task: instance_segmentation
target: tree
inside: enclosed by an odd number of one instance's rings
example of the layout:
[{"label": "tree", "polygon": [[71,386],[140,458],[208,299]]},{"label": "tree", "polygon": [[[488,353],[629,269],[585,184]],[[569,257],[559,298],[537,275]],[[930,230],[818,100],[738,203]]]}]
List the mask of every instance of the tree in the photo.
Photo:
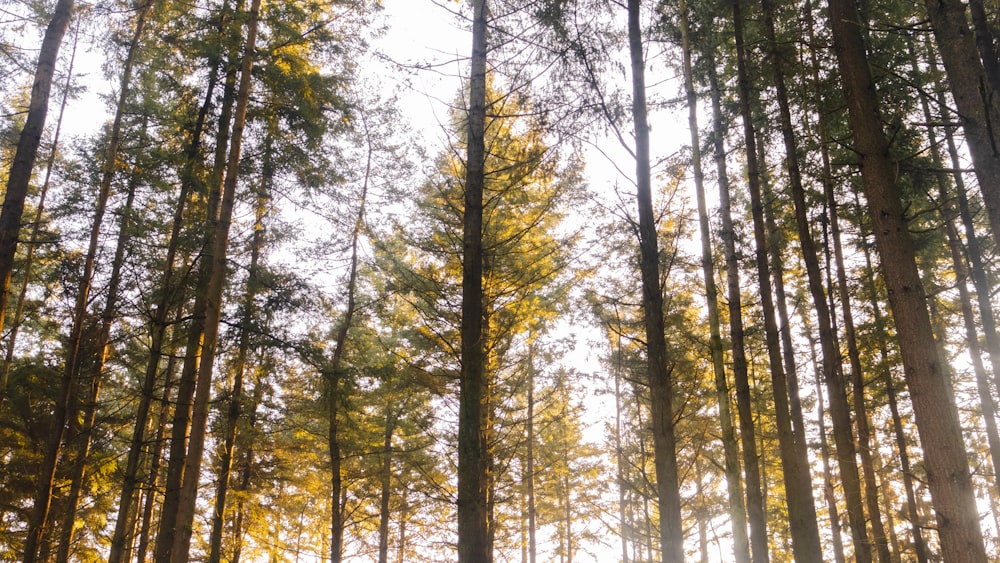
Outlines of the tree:
[{"label": "tree", "polygon": [[847,101],[855,148],[861,160],[862,178],[896,328],[906,376],[926,462],[930,488],[937,516],[942,555],[949,561],[985,561],[986,557],[960,426],[944,374],[942,360],[938,356],[911,240],[896,185],[895,166],[884,131],[859,25],[859,18],[853,5],[843,0],[831,0],[829,4],[831,28]]},{"label": "tree", "polygon": [[[51,19],[46,29],[39,52],[26,119],[18,139],[17,148],[9,170],[3,204],[0,210],[0,331],[2,329],[10,287],[25,201],[47,115],[49,96],[59,50],[74,8],[74,0],[59,0],[54,8]],[[34,551],[37,547],[39,531],[29,535],[26,551]],[[33,518],[39,529],[44,521],[47,508],[38,507],[38,513]],[[6,389],[0,388],[0,405]],[[28,559],[35,560],[33,553]]]}]

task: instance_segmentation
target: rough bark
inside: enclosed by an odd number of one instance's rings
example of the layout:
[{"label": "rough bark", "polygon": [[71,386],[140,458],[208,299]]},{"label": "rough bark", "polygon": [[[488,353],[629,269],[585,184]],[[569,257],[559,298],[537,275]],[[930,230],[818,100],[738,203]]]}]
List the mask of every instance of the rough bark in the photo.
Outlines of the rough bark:
[{"label": "rough bark", "polygon": [[697,104],[692,65],[692,52],[686,0],[680,0],[679,8],[683,55],[684,88],[688,109],[688,121],[691,144],[691,165],[697,202],[699,230],[701,241],[701,262],[709,325],[709,348],[713,370],[723,449],[723,465],[727,486],[729,509],[733,539],[733,556],[738,563],[750,563],[750,547],[747,532],[747,519],[740,476],[739,454],[731,410],[731,400],[724,362],[717,289],[705,190],[701,154],[701,143],[697,111]]},{"label": "rough bark", "polygon": [[[6,305],[9,299],[11,280],[25,202],[48,111],[48,104],[58,53],[74,9],[74,0],[58,0],[42,40],[36,65],[25,123],[21,131],[8,175],[2,208],[0,212],[0,331],[3,330]],[[29,534],[25,543],[27,558],[34,559],[40,537],[41,525],[47,515],[48,507],[37,506],[29,526]]]},{"label": "rough bark", "polygon": [[488,533],[488,485],[487,480],[488,454],[484,451],[483,402],[485,391],[485,360],[483,293],[483,193],[485,178],[486,71],[488,0],[473,0],[472,49],[469,92],[466,167],[463,221],[463,249],[460,389],[459,393],[457,514],[458,522],[458,563],[482,563],[490,560]]},{"label": "rough bark", "polygon": [[725,155],[724,141],[726,126],[723,120],[721,106],[721,91],[714,63],[708,65],[711,88],[713,115],[713,139],[718,175],[722,245],[726,264],[728,302],[734,383],[742,448],[744,477],[746,486],[746,509],[749,522],[752,560],[756,563],[767,563],[769,559],[766,515],[764,511],[755,424],[753,416],[744,330],[739,258],[736,249],[736,235],[732,217],[730,187]]},{"label": "rough bark", "polygon": [[646,356],[650,394],[657,496],[659,504],[659,541],[663,560],[677,562],[684,560],[682,519],[677,461],[671,368],[667,355],[662,290],[660,283],[660,266],[656,224],[652,206],[649,135],[646,100],[645,67],[640,19],[641,0],[628,0],[628,33],[632,86],[632,117],[635,133],[635,147],[638,217],[643,313],[646,342]]},{"label": "rough bark", "polygon": [[797,561],[819,561],[823,560],[808,464],[801,454],[805,449],[796,444],[789,407],[788,390],[781,352],[769,271],[767,251],[768,243],[764,223],[757,150],[756,135],[750,107],[750,87],[743,33],[742,9],[739,0],[733,2],[740,112],[742,116],[746,149],[748,186],[750,194],[756,252],[756,263],[767,346],[779,444],[788,509],[788,517],[792,538],[793,553]]},{"label": "rough bark", "polygon": [[889,143],[884,131],[855,5],[847,0],[830,0],[830,18],[836,54],[846,96],[855,149],[860,159],[863,184],[894,320],[907,383],[926,463],[928,484],[937,518],[942,557],[951,562],[986,562],[986,556],[960,424],[955,406],[951,401],[943,361],[938,355],[924,293],[916,263],[914,249],[896,182],[896,163],[890,154]]}]

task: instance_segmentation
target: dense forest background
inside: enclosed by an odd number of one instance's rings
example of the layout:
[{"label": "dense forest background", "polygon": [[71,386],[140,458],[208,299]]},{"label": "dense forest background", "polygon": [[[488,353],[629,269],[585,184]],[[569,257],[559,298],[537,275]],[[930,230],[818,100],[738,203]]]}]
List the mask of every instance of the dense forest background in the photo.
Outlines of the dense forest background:
[{"label": "dense forest background", "polygon": [[1000,559],[1000,342],[996,319],[1000,201],[1000,8],[980,0],[798,0],[267,0],[53,0],[0,0],[0,160],[5,188],[0,230],[0,561],[458,561],[462,563],[609,561],[983,562]]}]

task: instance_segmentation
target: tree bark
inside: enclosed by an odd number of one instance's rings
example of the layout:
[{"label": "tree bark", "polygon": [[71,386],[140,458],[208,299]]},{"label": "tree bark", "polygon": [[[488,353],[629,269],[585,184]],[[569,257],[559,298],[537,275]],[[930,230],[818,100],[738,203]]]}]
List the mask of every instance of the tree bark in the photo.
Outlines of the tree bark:
[{"label": "tree bark", "polygon": [[749,522],[753,563],[768,563],[769,559],[766,515],[763,506],[761,479],[750,388],[743,319],[739,258],[736,249],[736,235],[732,217],[730,187],[726,162],[724,141],[726,126],[723,120],[721,106],[721,91],[714,62],[708,64],[713,110],[713,138],[718,175],[722,242],[726,265],[729,315],[735,391],[743,456],[743,467],[746,486],[746,506]]},{"label": "tree bark", "polygon": [[891,157],[888,140],[881,125],[882,121],[861,35],[856,7],[846,0],[830,0],[830,18],[838,64],[844,85],[855,149],[861,160],[862,180],[869,207],[903,362],[905,378],[910,391],[918,431],[924,451],[929,487],[937,517],[942,557],[951,562],[983,562],[987,561],[961,428],[956,409],[951,400],[942,360],[938,355],[913,247],[896,182],[896,163]]},{"label": "tree bark", "polygon": [[628,0],[628,33],[632,83],[632,118],[634,123],[639,237],[643,312],[646,342],[648,376],[650,391],[657,497],[659,504],[659,540],[663,561],[680,562],[684,560],[683,531],[674,427],[672,368],[668,364],[665,334],[662,288],[660,284],[660,265],[656,225],[652,204],[649,135],[646,100],[645,67],[640,20],[640,0]]},{"label": "tree bark", "polygon": [[4,359],[0,374],[0,407],[6,398],[6,390],[13,359],[18,333],[22,320],[28,287],[31,281],[34,253],[37,246],[43,218],[46,198],[50,184],[51,176],[58,150],[63,119],[70,94],[78,41],[78,35],[74,35],[73,49],[68,65],[59,112],[47,161],[44,179],[39,192],[31,233],[28,239],[28,246],[22,268],[22,281],[15,308],[13,320],[9,335]]},{"label": "tree bark", "polygon": [[466,169],[463,222],[463,250],[460,390],[459,394],[457,514],[458,520],[458,563],[483,563],[490,560],[488,537],[488,512],[487,453],[484,448],[483,403],[485,388],[485,358],[483,322],[483,195],[485,171],[486,77],[488,0],[473,0],[472,47],[469,94]]},{"label": "tree bark", "polygon": [[848,402],[844,383],[839,370],[840,354],[820,270],[817,250],[813,240],[799,164],[797,141],[794,131],[785,80],[786,73],[784,57],[778,46],[774,18],[774,10],[771,0],[762,0],[766,35],[773,66],[782,135],[785,148],[785,166],[788,176],[800,246],[807,273],[807,283],[812,299],[819,331],[822,360],[823,375],[827,390],[838,464],[842,486],[844,491],[851,532],[855,549],[854,556],[859,563],[872,562],[871,542],[866,529],[865,515]]},{"label": "tree bark", "polygon": [[[131,238],[134,228],[131,223],[136,190],[141,179],[137,169],[133,171],[129,184],[125,205],[119,210],[120,224],[108,287],[105,306],[100,318],[98,333],[89,352],[93,354],[92,361],[87,378],[90,382],[90,389],[84,411],[81,433],[82,442],[73,465],[70,487],[63,515],[61,534],[56,554],[56,563],[64,563],[68,560],[75,529],[74,524],[91,444],[106,360],[110,352],[110,339],[112,326],[117,317],[118,302],[126,247]],[[146,125],[144,122],[140,139],[144,139],[146,135]]]},{"label": "tree bark", "polygon": [[[3,331],[6,306],[9,297],[11,280],[24,206],[38,150],[45,125],[52,82],[59,50],[74,8],[74,0],[59,0],[56,5],[41,44],[31,91],[27,115],[17,145],[8,175],[2,208],[0,212],[0,331]],[[47,516],[48,506],[37,506],[31,520],[25,546],[28,560],[34,560],[44,521]],[[44,496],[40,489],[38,497]]]},{"label": "tree bark", "polygon": [[733,539],[733,559],[739,563],[750,563],[750,547],[747,532],[746,512],[740,475],[739,455],[732,416],[729,387],[725,371],[720,324],[718,298],[712,249],[701,156],[701,143],[697,113],[697,96],[695,90],[692,63],[692,52],[686,0],[680,0],[679,6],[683,56],[684,85],[688,109],[688,120],[692,152],[691,160],[697,203],[701,245],[701,261],[705,290],[709,328],[709,348],[712,362],[723,447],[723,463],[729,502],[729,509]]},{"label": "tree bark", "polygon": [[742,116],[746,148],[748,187],[750,194],[756,250],[756,263],[769,360],[780,454],[783,468],[782,474],[785,486],[793,551],[796,561],[821,561],[823,558],[807,460],[803,458],[804,445],[798,446],[793,432],[788,399],[788,390],[779,341],[767,254],[768,244],[764,223],[756,140],[750,105],[750,87],[743,33],[743,18],[740,1],[733,2],[740,112]]},{"label": "tree bark", "polygon": [[265,142],[263,172],[256,204],[254,228],[251,243],[251,255],[243,300],[237,356],[233,365],[233,385],[226,415],[216,488],[216,494],[210,535],[208,559],[210,563],[219,563],[222,558],[222,540],[226,500],[230,485],[238,423],[242,415],[244,398],[243,387],[251,344],[250,339],[256,315],[256,300],[261,288],[259,264],[264,242],[265,229],[264,222],[268,211],[269,193],[273,179],[273,166],[271,142],[270,136]]},{"label": "tree bark", "polygon": [[251,75],[255,57],[257,32],[261,0],[253,0],[249,12],[244,53],[242,59],[226,173],[218,220],[207,225],[213,232],[213,246],[209,255],[205,257],[210,273],[207,289],[203,339],[191,420],[189,443],[184,462],[182,487],[180,492],[171,558],[172,563],[187,563],[197,495],[197,486],[202,461],[216,348],[218,339],[224,285],[227,275],[227,252],[238,178],[244,127],[250,97]]}]

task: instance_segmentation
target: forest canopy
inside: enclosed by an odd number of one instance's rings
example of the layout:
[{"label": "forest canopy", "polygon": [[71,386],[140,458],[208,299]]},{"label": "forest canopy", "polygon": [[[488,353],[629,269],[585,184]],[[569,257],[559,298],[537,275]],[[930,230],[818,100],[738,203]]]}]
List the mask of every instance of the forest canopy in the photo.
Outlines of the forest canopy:
[{"label": "forest canopy", "polygon": [[997,329],[1000,214],[1000,7],[980,0],[753,0],[194,0],[0,1],[0,180],[0,560],[32,562],[363,561],[484,563],[558,561],[983,563],[1000,559],[1000,337]]}]

